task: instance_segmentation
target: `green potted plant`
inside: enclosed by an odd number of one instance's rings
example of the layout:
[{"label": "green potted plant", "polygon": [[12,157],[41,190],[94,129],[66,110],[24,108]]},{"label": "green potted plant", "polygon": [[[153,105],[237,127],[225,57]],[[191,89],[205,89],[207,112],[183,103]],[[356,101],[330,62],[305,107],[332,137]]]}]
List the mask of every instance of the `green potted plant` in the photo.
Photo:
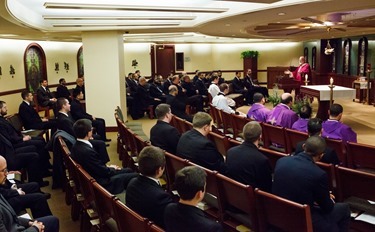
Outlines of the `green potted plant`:
[{"label": "green potted plant", "polygon": [[277,91],[274,90],[272,94],[269,95],[268,100],[268,101],[272,103],[273,107],[274,107],[281,102],[281,96],[279,96]]},{"label": "green potted plant", "polygon": [[302,98],[297,98],[294,102],[294,103],[291,108],[292,108],[293,111],[299,115],[301,111],[301,108],[305,105],[310,105],[309,98],[305,96]]},{"label": "green potted plant", "polygon": [[246,51],[241,52],[241,57],[242,59],[247,58],[257,58],[259,56],[259,52],[257,51],[246,50]]}]

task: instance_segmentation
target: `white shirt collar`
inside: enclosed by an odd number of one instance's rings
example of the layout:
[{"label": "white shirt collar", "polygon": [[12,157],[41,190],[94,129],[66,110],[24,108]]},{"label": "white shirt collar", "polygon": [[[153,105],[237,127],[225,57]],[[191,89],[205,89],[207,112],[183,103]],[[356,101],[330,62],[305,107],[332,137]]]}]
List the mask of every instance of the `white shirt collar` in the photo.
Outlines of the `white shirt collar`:
[{"label": "white shirt collar", "polygon": [[92,148],[93,148],[93,145],[87,140],[77,138],[77,142],[78,141],[82,142],[88,145]]},{"label": "white shirt collar", "polygon": [[61,113],[67,116],[68,117],[70,116],[66,113],[61,111],[58,112]]},{"label": "white shirt collar", "polygon": [[24,102],[28,105],[30,105],[30,103],[24,100]]},{"label": "white shirt collar", "polygon": [[159,185],[161,185],[159,179],[147,176],[140,174],[141,175],[154,181]]}]

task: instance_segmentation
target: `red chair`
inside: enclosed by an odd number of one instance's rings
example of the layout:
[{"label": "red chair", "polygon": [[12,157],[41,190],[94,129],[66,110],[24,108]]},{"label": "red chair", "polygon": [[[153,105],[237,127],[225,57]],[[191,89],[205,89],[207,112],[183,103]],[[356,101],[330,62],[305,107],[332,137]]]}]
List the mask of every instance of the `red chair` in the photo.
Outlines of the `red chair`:
[{"label": "red chair", "polygon": [[226,136],[220,135],[216,133],[212,132],[211,131],[208,135],[208,139],[215,143],[217,150],[222,154],[220,155],[226,156],[227,152],[227,151],[230,147],[228,139]]},{"label": "red chair", "polygon": [[175,178],[175,175],[177,171],[187,166],[191,166],[188,164],[188,160],[184,159],[167,152],[165,152],[166,164],[166,168],[165,168],[168,184],[168,190],[170,191],[174,190],[174,186],[173,186]]},{"label": "red chair", "polygon": [[357,143],[349,142],[348,141],[347,146],[348,167],[364,171],[375,173],[375,146],[368,145]]},{"label": "red chair", "polygon": [[48,106],[44,107],[39,105],[37,98],[37,94],[35,92],[33,95],[33,101],[35,106],[34,106],[36,111],[39,112],[44,111],[44,117],[49,118],[50,118],[50,108]]},{"label": "red chair", "polygon": [[266,232],[276,228],[276,231],[301,232],[313,232],[312,222],[310,208],[308,205],[302,205],[297,203],[274,195],[257,189],[255,191],[255,196],[257,208],[257,214],[259,221],[259,232]]},{"label": "red chair", "polygon": [[120,219],[116,221],[118,229],[119,232],[128,232],[130,231],[145,232],[149,231],[149,221],[148,219],[141,216],[126,206],[125,204],[118,200],[114,200],[113,202],[113,206],[115,215],[115,219],[116,218]]},{"label": "red chair", "polygon": [[217,181],[219,192],[219,200],[222,207],[222,213],[221,211],[223,225],[230,228],[232,230],[236,230],[237,227],[241,225],[246,225],[244,226],[249,227],[254,231],[258,231],[258,223],[256,215],[257,215],[255,204],[255,198],[253,189],[250,185],[245,185],[223,175],[219,174],[217,176]]},{"label": "red chair", "polygon": [[306,141],[308,138],[309,137],[307,133],[302,132],[287,128],[285,128],[286,142],[287,146],[289,146],[288,149],[291,153],[295,151],[296,150],[296,146],[299,142],[304,141]]},{"label": "red chair", "polygon": [[285,131],[283,127],[275,126],[265,123],[261,123],[262,127],[263,137],[262,135],[264,147],[270,149],[285,153],[286,154],[290,154],[289,147],[286,140]]},{"label": "red chair", "polygon": [[227,113],[221,110],[218,110],[221,116],[223,124],[224,129],[224,133],[225,135],[229,135],[230,137],[235,138],[234,135],[234,125],[232,117],[233,116],[229,113]]},{"label": "red chair", "polygon": [[338,157],[340,162],[340,166],[342,166],[347,167],[348,165],[347,160],[346,149],[345,145],[342,140],[337,140],[325,138],[327,147],[334,149]]},{"label": "red chair", "polygon": [[269,160],[272,169],[272,173],[274,171],[276,164],[278,160],[278,159],[288,156],[284,153],[278,152],[273,150],[262,147],[261,148],[260,146],[259,151],[266,156]]},{"label": "red chair", "polygon": [[246,124],[252,120],[240,115],[232,114],[232,120],[234,125],[233,130],[234,128],[234,138],[239,138],[244,139],[243,134],[243,129]]}]

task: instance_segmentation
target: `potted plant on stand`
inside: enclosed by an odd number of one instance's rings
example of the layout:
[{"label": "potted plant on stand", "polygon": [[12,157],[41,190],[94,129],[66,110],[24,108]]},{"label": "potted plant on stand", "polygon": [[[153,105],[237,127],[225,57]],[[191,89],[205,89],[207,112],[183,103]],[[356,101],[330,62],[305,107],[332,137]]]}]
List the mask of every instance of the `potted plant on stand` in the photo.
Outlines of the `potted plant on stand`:
[{"label": "potted plant on stand", "polygon": [[259,55],[259,53],[258,51],[246,50],[242,52],[241,53],[241,57],[243,60],[243,66],[245,74],[248,69],[251,69],[253,74],[253,78],[255,79],[259,78],[257,76],[257,59]]}]

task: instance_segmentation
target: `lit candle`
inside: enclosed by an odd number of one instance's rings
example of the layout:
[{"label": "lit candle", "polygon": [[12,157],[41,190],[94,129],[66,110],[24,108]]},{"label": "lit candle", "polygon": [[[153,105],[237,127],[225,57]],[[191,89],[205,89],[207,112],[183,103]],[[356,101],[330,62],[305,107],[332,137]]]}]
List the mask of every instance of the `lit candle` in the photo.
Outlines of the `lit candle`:
[{"label": "lit candle", "polygon": [[330,85],[333,85],[333,78],[331,76],[330,81]]},{"label": "lit candle", "polygon": [[308,79],[308,74],[305,74],[305,80],[307,83]]}]

